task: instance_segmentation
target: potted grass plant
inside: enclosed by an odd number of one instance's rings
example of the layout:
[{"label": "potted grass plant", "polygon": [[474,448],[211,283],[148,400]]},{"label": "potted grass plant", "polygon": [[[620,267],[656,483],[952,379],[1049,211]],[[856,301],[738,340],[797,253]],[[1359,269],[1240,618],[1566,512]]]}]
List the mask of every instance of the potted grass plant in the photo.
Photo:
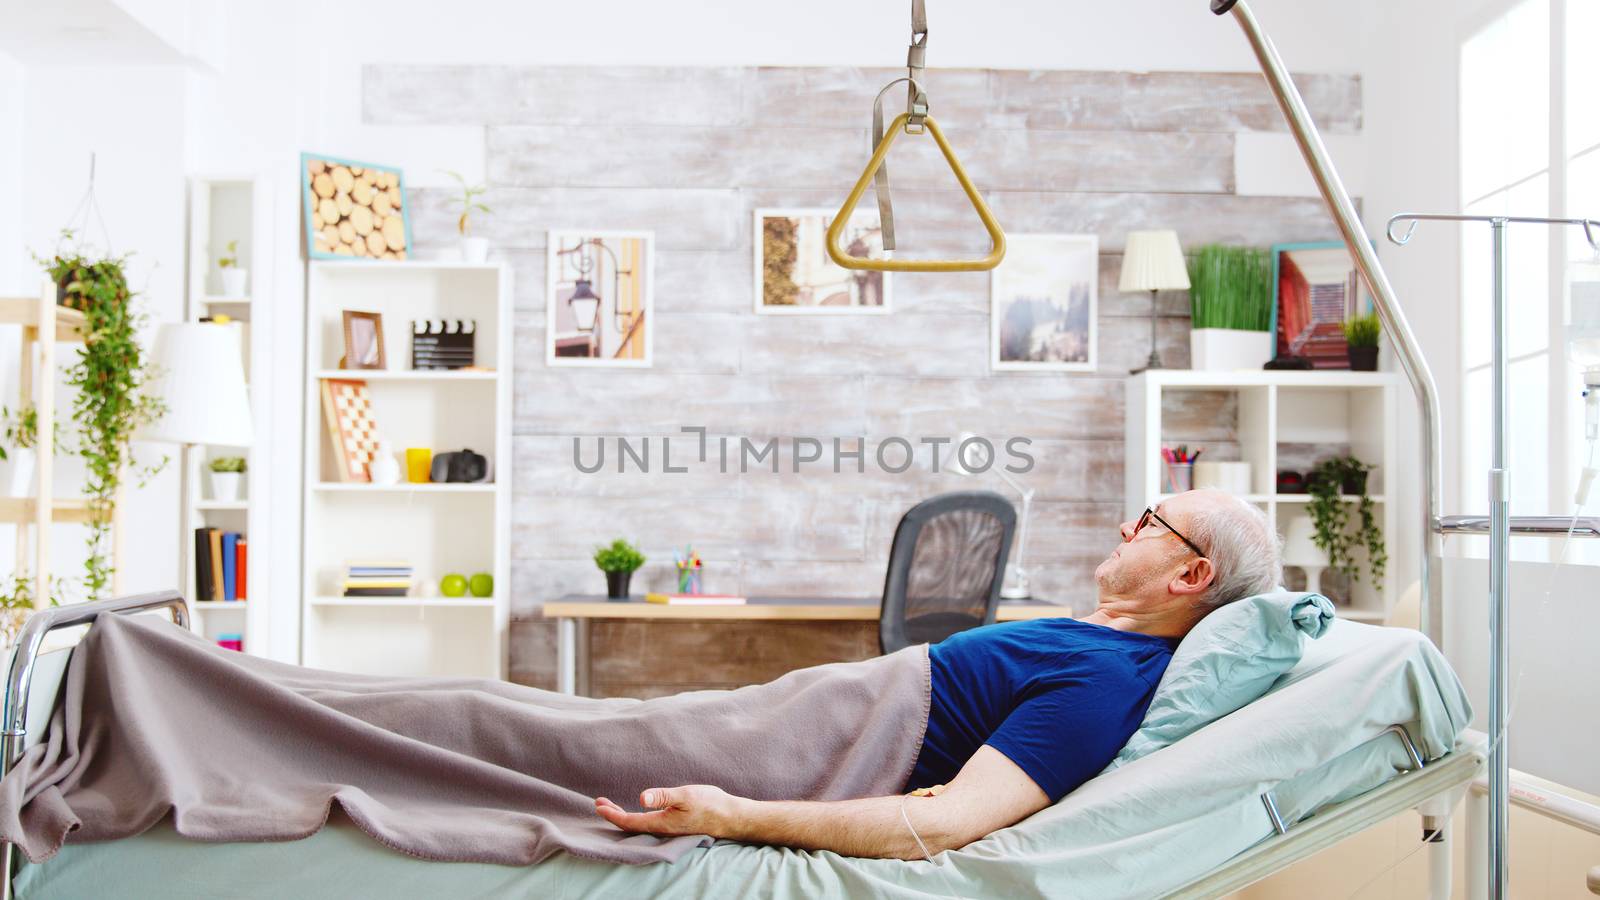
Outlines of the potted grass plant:
[{"label": "potted grass plant", "polygon": [[1376,371],[1379,351],[1379,339],[1381,332],[1380,322],[1375,312],[1353,317],[1345,321],[1342,326],[1347,342],[1351,371]]},{"label": "potted grass plant", "polygon": [[1205,245],[1197,250],[1190,264],[1191,332],[1191,367],[1196,370],[1229,371],[1261,368],[1273,355],[1270,321],[1272,296],[1269,252],[1258,248]]},{"label": "potted grass plant", "polygon": [[594,562],[606,575],[609,600],[628,600],[631,575],[644,564],[646,558],[632,545],[624,539],[618,538],[609,545],[597,548],[594,554]]}]

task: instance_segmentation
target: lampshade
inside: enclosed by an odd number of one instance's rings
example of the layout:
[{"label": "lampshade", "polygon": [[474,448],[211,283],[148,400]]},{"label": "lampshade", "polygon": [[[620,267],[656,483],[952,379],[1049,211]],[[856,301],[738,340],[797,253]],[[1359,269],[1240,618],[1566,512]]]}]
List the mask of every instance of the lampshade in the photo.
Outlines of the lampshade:
[{"label": "lampshade", "polygon": [[161,324],[151,354],[151,366],[157,373],[151,384],[152,393],[166,406],[166,414],[139,434],[139,440],[194,444],[242,446],[253,442],[252,421],[242,363],[239,330],[222,324],[186,322]]},{"label": "lampshade", "polygon": [[587,333],[594,331],[598,314],[601,298],[593,292],[591,282],[586,279],[578,279],[575,284],[575,291],[567,301],[574,316],[576,326],[579,331]]},{"label": "lampshade", "polygon": [[1315,532],[1313,522],[1309,516],[1297,516],[1291,519],[1283,551],[1283,561],[1285,565],[1304,567],[1326,567],[1329,563],[1327,555],[1314,541]]},{"label": "lampshade", "polygon": [[1184,290],[1190,287],[1186,263],[1176,232],[1169,230],[1128,232],[1118,290],[1125,292],[1137,291]]}]

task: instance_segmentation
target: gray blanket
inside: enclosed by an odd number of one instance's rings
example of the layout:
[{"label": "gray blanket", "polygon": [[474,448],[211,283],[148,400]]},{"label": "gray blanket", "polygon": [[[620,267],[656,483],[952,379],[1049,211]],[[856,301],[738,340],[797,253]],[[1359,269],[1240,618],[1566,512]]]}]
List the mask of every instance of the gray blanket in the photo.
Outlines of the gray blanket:
[{"label": "gray blanket", "polygon": [[594,815],[592,798],[603,794],[627,805],[646,787],[706,783],[756,799],[840,800],[902,791],[922,744],[931,690],[925,646],[864,662],[827,665],[793,672],[771,683],[732,691],[701,691],[648,701],[575,698],[492,680],[336,675],[227,651],[153,616],[102,616],[73,654],[47,737],[0,783],[0,839],[15,842],[34,863],[52,857],[64,842],[106,841],[139,834],[171,813],[177,833],[197,841],[280,841],[307,837],[324,826],[334,801],[369,835],[397,851],[432,860],[528,865],[560,851],[603,861],[634,864],[674,860],[708,837],[627,835]]}]

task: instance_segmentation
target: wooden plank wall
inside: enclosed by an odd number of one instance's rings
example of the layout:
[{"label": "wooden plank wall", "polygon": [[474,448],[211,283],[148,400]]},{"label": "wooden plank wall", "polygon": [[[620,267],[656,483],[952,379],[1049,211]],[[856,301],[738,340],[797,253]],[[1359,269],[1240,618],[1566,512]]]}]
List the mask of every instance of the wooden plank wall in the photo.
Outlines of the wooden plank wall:
[{"label": "wooden plank wall", "polygon": [[[1036,504],[1030,547],[1037,595],[1085,606],[1093,601],[1091,571],[1113,539],[1122,496],[1123,379],[1148,353],[1149,296],[1115,290],[1127,230],[1174,227],[1187,247],[1213,241],[1261,245],[1333,238],[1333,225],[1318,199],[1237,195],[1234,156],[1238,134],[1284,129],[1258,74],[933,70],[928,77],[934,112],[1007,231],[1094,233],[1100,240],[1099,371],[1091,374],[990,373],[987,274],[895,276],[892,317],[769,317],[752,314],[752,209],[768,206],[836,206],[865,161],[871,96],[898,71],[845,68],[665,68],[372,65],[363,71],[364,119],[370,124],[483,127],[491,215],[478,217],[478,230],[516,273],[516,342],[512,671],[519,681],[549,685],[553,673],[554,630],[538,616],[542,600],[570,591],[597,592],[603,582],[587,556],[594,545],[619,535],[635,540],[653,557],[635,584],[653,590],[671,584],[669,549],[692,541],[708,558],[707,590],[756,594],[878,594],[893,528],[904,509],[930,494],[986,484],[932,471],[925,457],[906,474],[804,472],[579,474],[571,463],[574,436],[660,437],[692,424],[718,435],[866,438],[869,450],[889,436],[1024,435],[1034,439]],[[544,245],[551,227],[649,229],[656,233],[655,365],[647,371],[550,369],[544,365]],[[873,653],[873,630],[863,626],[779,628],[680,625],[655,631],[652,640],[681,662],[674,672],[646,671],[629,648],[644,640],[637,624],[596,627],[596,685],[606,692],[651,693],[666,685],[716,686],[804,663]],[[928,141],[902,141],[891,164],[904,254],[983,251],[984,237]],[[1332,134],[1359,134],[1362,117],[1357,76],[1310,75],[1297,78],[1321,127]],[[1228,454],[1235,413],[1227,397],[1212,397],[1168,412],[1165,421]],[[415,245],[425,254],[455,241],[451,190],[413,190]],[[1160,298],[1159,345],[1169,365],[1188,365],[1186,296],[1178,293]]]}]

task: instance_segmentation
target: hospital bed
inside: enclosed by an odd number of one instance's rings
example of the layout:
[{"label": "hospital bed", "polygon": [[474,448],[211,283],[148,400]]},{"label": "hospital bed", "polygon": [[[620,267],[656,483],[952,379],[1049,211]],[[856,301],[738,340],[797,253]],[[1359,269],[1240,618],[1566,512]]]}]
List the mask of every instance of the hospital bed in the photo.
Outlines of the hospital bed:
[{"label": "hospital bed", "polygon": [[[290,889],[298,897],[394,896],[509,897],[915,896],[1136,898],[1221,896],[1406,809],[1423,808],[1436,832],[1483,764],[1478,750],[1454,744],[1470,714],[1458,684],[1437,650],[1417,632],[1340,621],[1307,647],[1303,659],[1257,701],[1144,758],[1107,772],[1034,817],[932,861],[875,860],[718,841],[671,864],[620,866],[560,855],[529,867],[421,861],[387,849],[338,816],[311,838],[290,842],[209,844],[178,837],[169,821],[133,838],[97,844],[69,844],[44,864],[21,864],[6,886],[21,898],[266,896]],[[11,662],[5,698],[6,762],[43,736],[71,648],[42,650],[52,634],[103,616],[168,611],[182,623],[186,608],[177,593],[165,593],[42,611],[30,620]]]}]

